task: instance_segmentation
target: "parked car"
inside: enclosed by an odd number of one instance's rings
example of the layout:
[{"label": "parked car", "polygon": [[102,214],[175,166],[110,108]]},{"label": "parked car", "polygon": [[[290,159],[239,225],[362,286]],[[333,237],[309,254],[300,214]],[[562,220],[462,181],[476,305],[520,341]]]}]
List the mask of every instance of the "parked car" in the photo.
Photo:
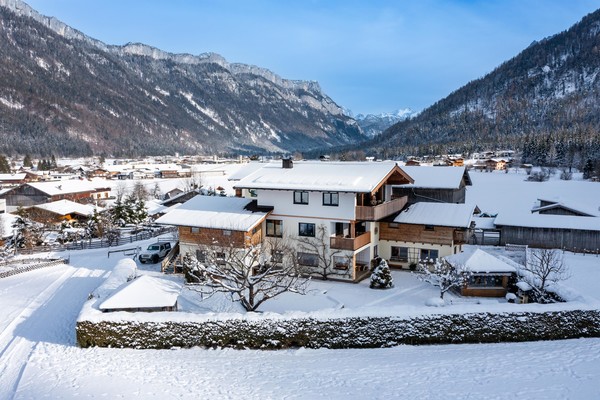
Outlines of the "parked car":
[{"label": "parked car", "polygon": [[160,260],[164,258],[171,250],[171,246],[169,242],[165,242],[163,243],[156,243],[152,244],[144,251],[139,255],[139,261],[142,263],[150,262],[152,263],[156,263]]}]

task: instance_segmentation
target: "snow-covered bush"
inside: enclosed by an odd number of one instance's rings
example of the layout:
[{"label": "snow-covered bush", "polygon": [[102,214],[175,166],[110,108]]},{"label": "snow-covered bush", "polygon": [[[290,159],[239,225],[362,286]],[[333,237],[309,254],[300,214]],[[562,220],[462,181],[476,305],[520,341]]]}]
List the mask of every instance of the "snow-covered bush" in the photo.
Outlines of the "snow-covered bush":
[{"label": "snow-covered bush", "polygon": [[391,288],[394,286],[390,268],[386,261],[387,260],[382,259],[377,266],[373,271],[370,278],[370,288],[381,289],[386,289]]}]

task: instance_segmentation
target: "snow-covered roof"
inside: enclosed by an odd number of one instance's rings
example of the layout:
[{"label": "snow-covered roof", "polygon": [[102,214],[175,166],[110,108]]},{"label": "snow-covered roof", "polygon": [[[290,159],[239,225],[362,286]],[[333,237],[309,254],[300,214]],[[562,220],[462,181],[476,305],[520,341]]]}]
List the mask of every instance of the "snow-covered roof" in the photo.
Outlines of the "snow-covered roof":
[{"label": "snow-covered roof", "polygon": [[[254,162],[250,162],[242,166],[236,171],[229,175],[228,180],[233,181],[238,181],[242,179],[269,164],[266,163]],[[280,162],[277,164],[280,165]]]},{"label": "snow-covered roof", "polygon": [[467,185],[471,185],[471,180],[465,167],[443,166],[405,166],[401,168],[410,176],[414,179],[414,184],[403,185],[403,187],[424,188],[449,189],[459,189],[462,181],[465,176]]},{"label": "snow-covered roof", "polygon": [[520,212],[500,212],[496,217],[494,222],[496,226],[510,226],[536,228],[570,229],[579,230],[585,230],[600,231],[600,218],[596,217],[559,215],[549,214],[544,214]]},{"label": "snow-covered roof", "polygon": [[11,180],[22,180],[26,178],[26,173],[20,173],[10,174],[2,173],[4,174],[0,174],[0,181]]},{"label": "snow-covered roof", "polygon": [[468,228],[470,226],[475,208],[475,205],[464,204],[419,202],[419,203],[413,204],[398,214],[394,220],[395,223],[414,224],[430,225]]},{"label": "snow-covered roof", "polygon": [[102,181],[71,180],[65,180],[57,182],[33,182],[26,184],[37,189],[51,196],[64,194],[94,191],[98,189],[107,189],[108,187],[107,183]]},{"label": "snow-covered roof", "polygon": [[161,204],[161,202],[153,199],[146,202],[145,205],[147,211],[149,215],[155,215],[157,214],[166,212],[168,209],[168,207]]},{"label": "snow-covered roof", "polygon": [[59,200],[57,201],[33,206],[33,207],[51,212],[59,215],[76,214],[87,216],[93,215],[95,208],[100,212],[103,209],[92,205],[87,205],[78,203],[68,200]]},{"label": "snow-covered roof", "polygon": [[473,217],[473,221],[475,222],[475,228],[484,229],[495,229],[494,218],[484,217]]},{"label": "snow-covered roof", "polygon": [[181,291],[181,286],[175,282],[147,275],[143,275],[127,283],[99,305],[99,310],[119,310],[143,308],[155,308],[170,307],[174,306]]},{"label": "snow-covered roof", "polygon": [[331,162],[309,161],[295,161],[292,168],[282,168],[282,163],[270,163],[243,178],[234,186],[235,188],[260,189],[301,190],[351,192],[370,192],[377,188],[388,175],[397,167],[401,174],[406,175],[394,162]]},{"label": "snow-covered roof", "polygon": [[257,209],[255,206],[255,200],[250,199],[233,197],[205,196],[198,195],[184,203],[175,209],[170,210],[164,215],[156,220],[155,222],[159,224],[196,227],[214,229],[222,229],[246,232],[262,222],[269,212],[264,209]]},{"label": "snow-covered roof", "polygon": [[551,198],[539,198],[540,203],[545,202],[550,204],[543,206],[539,206],[532,208],[531,212],[537,212],[556,208],[560,208],[568,210],[578,214],[583,214],[583,216],[600,216],[598,211],[589,208],[575,203],[574,201],[570,201],[566,199],[557,197]]},{"label": "snow-covered roof", "polygon": [[480,249],[476,248],[475,250],[467,249],[461,253],[445,257],[446,261],[458,269],[475,273],[512,273],[517,272],[515,268],[507,263]]}]

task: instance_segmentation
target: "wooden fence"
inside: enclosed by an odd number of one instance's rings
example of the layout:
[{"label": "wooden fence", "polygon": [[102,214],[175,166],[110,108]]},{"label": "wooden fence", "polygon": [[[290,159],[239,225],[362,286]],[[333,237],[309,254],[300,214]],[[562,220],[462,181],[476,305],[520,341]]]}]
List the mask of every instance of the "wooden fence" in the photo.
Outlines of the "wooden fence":
[{"label": "wooden fence", "polygon": [[[16,266],[12,269],[7,271],[0,272],[0,279],[15,275],[21,273],[30,271],[42,268],[49,267],[61,264],[68,264],[70,260],[63,258],[58,258],[56,259],[30,259],[16,260],[12,262],[6,262],[1,264],[0,266]],[[19,268],[17,265],[22,263],[23,267]]]},{"label": "wooden fence", "polygon": [[145,240],[168,233],[173,233],[177,232],[177,227],[165,227],[154,230],[141,232],[134,234],[123,235],[110,241],[104,238],[99,239],[83,240],[66,244],[53,246],[38,246],[28,249],[17,249],[16,254],[34,254],[42,252],[48,252],[53,251],[58,252],[70,250],[99,249],[101,248],[114,247],[139,241]]}]

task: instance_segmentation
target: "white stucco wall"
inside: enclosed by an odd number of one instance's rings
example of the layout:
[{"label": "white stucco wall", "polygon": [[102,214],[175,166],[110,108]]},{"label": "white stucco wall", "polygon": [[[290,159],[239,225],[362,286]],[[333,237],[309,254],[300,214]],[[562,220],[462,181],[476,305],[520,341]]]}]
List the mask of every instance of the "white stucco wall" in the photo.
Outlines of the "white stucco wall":
[{"label": "white stucco wall", "polygon": [[309,204],[294,204],[293,191],[281,190],[257,190],[257,197],[259,206],[271,206],[275,207],[272,214],[276,215],[295,216],[303,216],[328,219],[355,220],[356,194],[350,193],[339,192],[339,206],[323,206],[323,192],[319,192],[309,191]]}]

